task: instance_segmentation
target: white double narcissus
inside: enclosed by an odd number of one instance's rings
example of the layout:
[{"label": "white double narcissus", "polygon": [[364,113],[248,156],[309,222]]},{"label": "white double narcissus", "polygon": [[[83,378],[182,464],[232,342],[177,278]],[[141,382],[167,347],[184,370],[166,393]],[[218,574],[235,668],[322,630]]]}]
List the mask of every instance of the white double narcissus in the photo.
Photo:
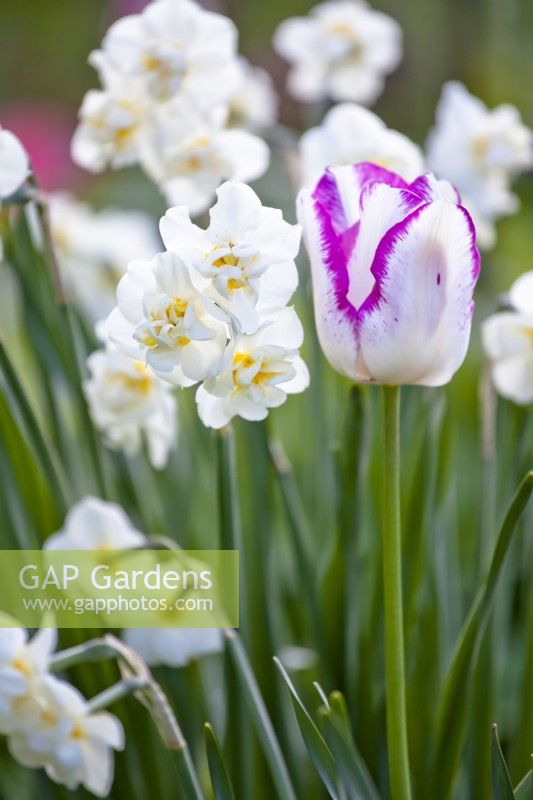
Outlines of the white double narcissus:
[{"label": "white double narcissus", "polygon": [[178,386],[190,386],[218,370],[226,343],[226,327],[213,303],[199,293],[194,287],[186,265],[178,255],[168,252],[159,255],[150,262],[135,261],[130,264],[127,272],[118,285],[117,294],[118,306],[107,319],[107,331],[112,342],[126,354],[144,361],[161,377]]},{"label": "white double narcissus", "polygon": [[416,384],[435,386],[447,383],[464,360],[468,346],[474,305],[472,296],[479,272],[480,262],[475,242],[475,232],[469,213],[459,204],[457,194],[451,185],[426,174],[409,184],[397,175],[373,164],[359,164],[326,171],[312,193],[303,189],[298,200],[299,215],[312,268],[316,326],[323,351],[336,370],[354,380],[390,384]]},{"label": "white double narcissus", "polygon": [[17,191],[29,175],[30,172],[28,155],[18,138],[11,132],[5,129],[0,128],[0,202]]},{"label": "white double narcissus", "polygon": [[509,295],[510,310],[495,314],[487,319],[483,324],[482,333],[484,349],[492,365],[492,376],[495,387],[499,394],[521,405],[533,404],[533,272],[530,271],[519,277],[512,286]]},{"label": "white double narcissus", "polygon": [[307,17],[298,17],[285,20],[277,29],[274,38],[275,49],[293,65],[288,82],[290,92],[297,98],[305,102],[315,102],[327,97],[337,101],[350,100],[370,105],[383,90],[384,76],[396,68],[401,58],[401,28],[391,17],[370,8],[364,0],[342,0],[317,5]]},{"label": "white double narcissus", "polygon": [[161,186],[169,203],[175,205],[187,205],[193,214],[198,214],[207,208],[221,182],[227,180],[250,182],[258,178],[267,170],[270,156],[268,147],[262,139],[247,131],[226,127],[228,120],[228,109],[220,105],[208,114],[199,115],[181,102],[171,102],[165,109],[152,133],[144,153],[143,166],[152,179]]},{"label": "white double narcissus", "polygon": [[74,134],[71,145],[71,154],[75,163],[92,172],[100,172],[109,166],[119,168],[131,165],[138,161],[143,151],[146,135],[145,125],[148,111],[144,95],[139,91],[138,87],[123,85],[114,81],[112,89],[100,90],[91,90],[85,95],[79,113],[79,124]]},{"label": "white double narcissus", "polygon": [[38,683],[42,677],[47,674],[50,658],[55,648],[57,638],[55,629],[41,629],[29,641],[26,630],[15,628],[2,628],[0,632],[0,732],[10,734],[18,730],[31,720],[35,709],[35,699]]},{"label": "white double narcissus", "polygon": [[496,240],[495,222],[502,216],[514,213],[518,207],[518,199],[510,190],[511,180],[523,171],[533,166],[533,133],[523,124],[518,111],[514,106],[505,103],[491,110],[478,98],[469,93],[465,86],[457,82],[448,82],[443,88],[436,113],[436,124],[428,139],[427,154],[427,166],[439,177],[449,179],[461,193],[462,201],[473,217],[480,245],[484,247],[492,247]]},{"label": "white double narcissus", "polygon": [[86,361],[90,376],[84,383],[84,390],[89,403],[91,417],[96,427],[103,432],[107,445],[113,449],[121,449],[128,455],[134,455],[139,451],[145,437],[151,462],[155,469],[161,469],[166,465],[170,453],[176,442],[176,403],[169,384],[161,380],[142,362],[109,348],[92,353]]},{"label": "white double narcissus", "polygon": [[63,281],[70,296],[93,324],[111,312],[115,304],[116,284],[126,271],[129,262],[134,258],[152,258],[160,250],[160,242],[152,220],[148,215],[137,211],[106,209],[97,212],[88,205],[67,194],[57,193],[48,197],[51,231]]},{"label": "white double narcissus", "polygon": [[126,644],[138,653],[145,662],[151,666],[164,665],[175,667],[181,667],[196,659],[222,651],[224,646],[222,630],[218,628],[179,628],[174,629],[129,629],[124,631],[123,637]]},{"label": "white double narcissus", "polygon": [[309,384],[309,374],[306,366],[298,353],[303,341],[303,328],[293,308],[287,307],[263,321],[262,325],[254,335],[236,337],[228,348],[223,369],[217,376],[204,382],[199,388],[196,395],[199,416],[206,426],[220,428],[226,425],[237,414],[247,420],[261,420],[267,417],[270,408],[278,407],[286,401],[287,395],[304,391]]},{"label": "white double narcissus", "polygon": [[147,94],[160,102],[181,94],[193,105],[208,108],[227,99],[238,86],[239,76],[236,60],[237,30],[231,20],[224,16],[207,11],[191,0],[158,0],[149,4],[142,13],[127,16],[114,23],[104,38],[101,51],[91,57],[97,68],[102,69],[102,65],[125,77],[136,78],[141,82]]},{"label": "white double narcissus", "polygon": [[208,295],[235,318],[242,333],[254,333],[260,325],[260,315],[282,307],[289,301],[297,286],[298,276],[294,260],[299,250],[301,231],[299,226],[285,223],[280,210],[261,206],[260,200],[250,187],[243,184],[227,183],[217,190],[217,202],[210,211],[210,224],[206,231],[191,223],[187,208],[171,208],[162,219],[160,227],[162,238],[168,250],[178,253],[189,268],[197,289]]},{"label": "white double narcissus", "polygon": [[57,550],[86,550],[105,551],[115,549],[126,549],[144,546],[147,540],[145,536],[135,529],[124,511],[119,505],[89,496],[81,500],[72,507],[67,514],[63,528],[49,537],[44,544],[44,549]]},{"label": "white double narcissus", "polygon": [[73,791],[81,784],[96,796],[105,797],[109,793],[114,775],[113,750],[124,750],[124,732],[120,721],[113,715],[107,712],[91,712],[90,705],[76,689],[68,684],[49,676],[43,680],[39,690],[37,708],[31,725],[15,733],[9,740],[9,748],[13,756],[22,764],[29,767],[44,767],[50,778]]},{"label": "white double narcissus", "polygon": [[389,129],[377,115],[367,109],[352,103],[344,103],[331,108],[320,125],[305,132],[301,138],[299,146],[301,162],[302,180],[307,187],[313,188],[327,167],[351,165],[362,162],[371,162],[395,172],[408,181],[413,180],[424,171],[424,162],[420,148],[406,136],[394,130]]}]

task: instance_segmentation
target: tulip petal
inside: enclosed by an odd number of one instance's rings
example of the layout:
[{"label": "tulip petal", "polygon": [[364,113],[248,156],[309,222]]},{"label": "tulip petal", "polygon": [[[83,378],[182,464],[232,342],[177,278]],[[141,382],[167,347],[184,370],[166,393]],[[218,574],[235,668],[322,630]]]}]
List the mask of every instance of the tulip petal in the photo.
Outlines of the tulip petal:
[{"label": "tulip petal", "polygon": [[479,273],[479,254],[475,245],[475,231],[470,217],[464,208],[445,201],[437,201],[419,207],[384,236],[377,250],[372,269],[376,282],[374,301],[362,315],[360,331],[362,357],[372,380],[387,384],[406,383],[434,386],[446,383],[464,360],[468,344],[473,310],[472,292]]},{"label": "tulip petal", "polygon": [[355,379],[358,348],[356,333],[357,327],[357,318],[356,311],[347,298],[349,283],[347,265],[347,257],[343,245],[342,237],[335,232],[329,213],[318,199],[305,190],[301,191],[298,200],[299,217],[303,227],[312,270],[315,317],[319,340],[326,356],[334,368],[345,376]]}]

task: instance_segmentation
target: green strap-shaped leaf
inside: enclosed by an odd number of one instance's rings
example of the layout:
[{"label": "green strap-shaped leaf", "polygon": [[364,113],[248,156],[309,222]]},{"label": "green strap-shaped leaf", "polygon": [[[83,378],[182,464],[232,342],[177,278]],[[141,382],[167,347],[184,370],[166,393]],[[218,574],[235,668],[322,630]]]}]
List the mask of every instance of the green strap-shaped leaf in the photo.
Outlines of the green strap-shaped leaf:
[{"label": "green strap-shaped leaf", "polygon": [[531,800],[533,797],[533,770],[529,770],[529,771],[515,789],[514,792],[516,800]]},{"label": "green strap-shaped leaf", "polygon": [[292,704],[301,733],[311,758],[324,784],[333,800],[339,800],[338,777],[333,756],[327,744],[299,696],[288,674],[278,658],[273,658],[290,692]]},{"label": "green strap-shaped leaf", "polygon": [[380,800],[380,797],[366,766],[354,743],[351,732],[332,705],[319,708],[319,714],[323,727],[324,735],[333,755],[335,763],[341,776],[350,800]]},{"label": "green strap-shaped leaf", "polygon": [[492,776],[493,800],[516,800],[506,763],[500,745],[497,730],[497,726],[493,725],[492,730],[491,753]]},{"label": "green strap-shaped leaf", "polygon": [[235,800],[235,796],[229,775],[219,743],[211,725],[207,722],[204,727],[207,758],[215,800]]},{"label": "green strap-shaped leaf", "polygon": [[445,800],[450,797],[463,743],[466,713],[468,706],[467,700],[475,653],[486,623],[498,578],[510,546],[517,523],[527,505],[533,489],[533,472],[529,472],[523,480],[508,510],[499,533],[487,578],[476,596],[458,639],[450,667],[447,674],[437,711],[432,764],[432,776],[433,794]]}]

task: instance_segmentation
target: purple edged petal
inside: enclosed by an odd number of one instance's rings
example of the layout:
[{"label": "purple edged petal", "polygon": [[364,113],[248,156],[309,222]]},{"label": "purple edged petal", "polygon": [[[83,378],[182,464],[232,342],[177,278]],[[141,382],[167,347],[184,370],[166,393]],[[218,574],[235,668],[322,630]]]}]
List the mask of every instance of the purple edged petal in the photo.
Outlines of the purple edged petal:
[{"label": "purple edged petal", "polygon": [[438,180],[432,173],[428,173],[419,177],[409,185],[409,190],[419,196],[424,203],[428,203],[437,200],[445,200],[454,203],[460,203],[460,196],[457,190],[451,183],[446,180]]},{"label": "purple edged petal", "polygon": [[400,176],[384,168],[371,163],[363,162],[352,165],[328,168],[317,184],[313,192],[313,197],[320,203],[331,218],[333,227],[337,233],[349,229],[359,220],[360,214],[361,197],[364,189],[369,185],[375,183],[382,183],[392,187],[405,189],[409,186]]},{"label": "purple edged petal", "polygon": [[298,218],[303,227],[305,241],[311,264],[316,327],[321,346],[327,358],[335,369],[349,378],[356,379],[356,365],[358,353],[357,333],[357,316],[355,310],[347,298],[348,286],[347,256],[343,244],[342,237],[335,232],[328,210],[306,190],[301,190],[298,199]]},{"label": "purple edged petal", "polygon": [[471,296],[479,273],[479,254],[475,244],[475,231],[470,217],[464,208],[445,201],[437,201],[419,207],[384,236],[377,250],[372,269],[376,279],[377,301],[361,314],[360,329],[361,359],[371,379],[379,383],[441,385],[449,381],[464,359],[468,345],[474,304]]}]

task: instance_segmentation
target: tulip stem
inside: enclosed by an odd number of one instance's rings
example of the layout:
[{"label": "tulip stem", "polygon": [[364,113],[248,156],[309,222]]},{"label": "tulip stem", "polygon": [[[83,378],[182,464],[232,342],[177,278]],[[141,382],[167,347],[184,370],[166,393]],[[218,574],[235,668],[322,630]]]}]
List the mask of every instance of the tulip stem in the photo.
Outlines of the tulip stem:
[{"label": "tulip stem", "polygon": [[392,800],[411,800],[411,793],[407,737],[404,640],[403,618],[401,539],[400,495],[400,388],[396,386],[383,386],[384,427],[383,566],[385,640],[385,655],[389,773]]}]

